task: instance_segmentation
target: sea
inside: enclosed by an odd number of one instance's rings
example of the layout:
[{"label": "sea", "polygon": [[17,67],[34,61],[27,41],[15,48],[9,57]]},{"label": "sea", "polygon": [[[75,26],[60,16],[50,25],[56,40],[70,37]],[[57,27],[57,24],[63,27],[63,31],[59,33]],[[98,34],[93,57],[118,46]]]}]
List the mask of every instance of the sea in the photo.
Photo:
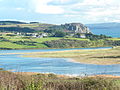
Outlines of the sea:
[{"label": "sea", "polygon": [[97,34],[98,35],[102,34],[113,37],[114,38],[120,38],[120,23],[103,23],[99,24],[87,24],[86,26],[90,29],[93,34]]}]

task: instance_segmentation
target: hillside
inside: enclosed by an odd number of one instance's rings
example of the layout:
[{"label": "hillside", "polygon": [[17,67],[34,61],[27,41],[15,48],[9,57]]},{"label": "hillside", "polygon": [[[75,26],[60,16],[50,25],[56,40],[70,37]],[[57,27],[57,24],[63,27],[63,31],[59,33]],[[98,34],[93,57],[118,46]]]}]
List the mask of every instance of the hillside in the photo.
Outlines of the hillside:
[{"label": "hillside", "polygon": [[0,25],[6,25],[19,24],[26,24],[28,23],[17,21],[0,21]]},{"label": "hillside", "polygon": [[[0,31],[3,32],[7,32],[5,31],[10,32],[14,32],[12,31],[17,32],[29,32],[27,33],[32,32],[50,32],[61,31],[65,32],[78,33],[90,33],[90,30],[84,25],[80,23],[71,23],[58,25],[48,24],[36,22],[30,22],[30,23],[15,21],[0,21]],[[22,29],[26,28],[26,31],[22,30]]]},{"label": "hillside", "polygon": [[92,32],[94,34],[99,35],[101,34],[114,37],[120,37],[120,23],[106,23],[90,24],[84,25],[81,23],[68,23],[59,25],[51,24],[42,23],[36,22],[30,22],[30,23],[15,21],[0,21],[0,32],[22,32],[26,33],[41,32],[53,33],[57,31],[61,31],[71,33],[90,33]]},{"label": "hillside", "polygon": [[105,47],[120,46],[120,39],[111,39],[113,38],[105,39],[106,40],[102,39],[94,40],[95,41],[83,38],[75,38],[55,37],[38,38],[27,36],[7,36],[3,35],[5,36],[0,36],[0,49],[39,49],[37,48],[41,49],[40,48],[44,49],[53,48],[82,48],[97,47]]}]

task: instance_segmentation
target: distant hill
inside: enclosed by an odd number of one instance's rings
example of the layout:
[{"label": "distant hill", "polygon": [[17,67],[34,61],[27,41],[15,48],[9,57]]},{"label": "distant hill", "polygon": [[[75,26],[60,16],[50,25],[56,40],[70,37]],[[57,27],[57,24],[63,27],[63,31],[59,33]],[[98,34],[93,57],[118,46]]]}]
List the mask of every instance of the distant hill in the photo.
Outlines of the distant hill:
[{"label": "distant hill", "polygon": [[5,31],[9,32],[13,31],[12,32],[14,31],[15,32],[26,32],[31,33],[32,32],[43,31],[47,29],[52,26],[54,25],[50,24],[45,24],[33,22],[31,23],[30,21],[30,23],[15,21],[0,21],[0,32],[7,32]]},{"label": "distant hill", "polygon": [[31,33],[35,32],[35,30],[30,28],[24,27],[25,28],[19,27],[0,27],[0,31],[3,32],[18,32],[29,33],[27,32]]},{"label": "distant hill", "polygon": [[17,21],[0,21],[0,25],[5,25],[18,24],[26,24],[28,23]]},{"label": "distant hill", "polygon": [[12,32],[14,31],[17,32],[40,32],[38,31],[47,32],[51,33],[49,32],[61,31],[65,32],[78,33],[86,33],[84,34],[88,33],[92,33],[91,32],[88,27],[84,25],[81,23],[69,23],[58,25],[49,24],[36,22],[32,22],[28,23],[16,21],[0,21],[0,31],[3,32],[5,31],[9,32],[13,31]]},{"label": "distant hill", "polygon": [[105,23],[91,24],[87,24],[86,26],[90,28],[91,31],[95,34],[103,34],[114,37],[120,37],[120,23],[117,23],[113,22],[111,23]]},{"label": "distant hill", "polygon": [[92,24],[87,24],[87,26],[97,28],[105,28],[116,27],[120,27],[120,23],[113,22],[111,23],[104,23]]}]

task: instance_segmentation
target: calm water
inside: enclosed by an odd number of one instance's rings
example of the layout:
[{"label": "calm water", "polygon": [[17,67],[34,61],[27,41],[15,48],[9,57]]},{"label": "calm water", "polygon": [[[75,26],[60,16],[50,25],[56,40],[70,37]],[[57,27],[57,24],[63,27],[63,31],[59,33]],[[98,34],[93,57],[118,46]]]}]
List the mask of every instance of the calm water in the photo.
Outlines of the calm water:
[{"label": "calm water", "polygon": [[102,24],[91,24],[87,25],[94,34],[99,34],[97,35],[102,34],[107,35],[113,37],[120,37],[120,23],[104,23]]},{"label": "calm water", "polygon": [[[7,70],[11,70],[15,72],[33,72],[50,73],[60,74],[77,75],[83,75],[88,74],[86,75],[95,74],[107,74],[116,75],[120,75],[120,65],[96,65],[88,64],[74,63],[69,61],[69,59],[59,58],[34,58],[20,57],[20,55],[0,55],[0,68],[5,68]],[[1,50],[0,53],[12,53],[10,52],[18,53],[23,52],[21,53],[26,52],[40,52],[53,51],[68,50],[72,50],[70,49],[48,49],[44,50]],[[100,48],[94,48],[94,49],[98,49]],[[93,49],[93,48],[89,48],[89,49]],[[104,49],[105,48],[101,48],[100,49]]]}]

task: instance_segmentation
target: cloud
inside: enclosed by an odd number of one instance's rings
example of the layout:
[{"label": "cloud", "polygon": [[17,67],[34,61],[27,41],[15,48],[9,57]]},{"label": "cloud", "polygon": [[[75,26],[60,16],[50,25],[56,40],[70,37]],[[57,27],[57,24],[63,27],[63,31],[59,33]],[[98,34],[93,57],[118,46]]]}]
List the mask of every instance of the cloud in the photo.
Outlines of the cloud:
[{"label": "cloud", "polygon": [[32,0],[33,8],[34,6],[33,10],[37,13],[42,14],[53,14],[58,15],[60,14],[66,18],[66,17],[77,18],[81,18],[87,21],[99,22],[104,21],[102,22],[111,21],[116,21],[120,20],[120,1],[118,0]]},{"label": "cloud", "polygon": [[[31,15],[29,16],[34,18],[42,16],[40,17],[47,19],[44,17],[48,17],[51,18],[50,20],[53,18],[55,18],[54,22],[57,19],[61,21],[65,21],[66,20],[70,21],[71,20],[76,21],[80,20],[78,21],[86,23],[93,22],[103,22],[120,21],[120,1],[118,0],[28,0],[14,0],[12,3],[11,0],[0,0],[1,1],[0,6],[0,10],[3,12],[8,13],[4,11],[8,10],[9,13],[10,9],[13,13],[17,12],[22,13],[24,12],[27,15]],[[29,2],[29,6],[28,4]]]},{"label": "cloud", "polygon": [[78,3],[76,2],[80,2],[77,0],[32,0],[31,6],[32,4],[34,8],[33,10],[38,13],[43,14],[63,14],[67,12],[68,12],[68,9],[70,13],[71,12],[74,12],[70,10],[69,10],[69,6]]},{"label": "cloud", "polygon": [[43,6],[41,5],[42,6],[37,6],[35,11],[38,13],[49,14],[60,14],[64,13],[64,11],[61,7],[57,6],[54,6],[50,5],[52,6],[48,5],[50,6],[44,5]]},{"label": "cloud", "polygon": [[85,0],[82,2],[74,4],[70,7],[69,11],[74,11],[74,13],[67,12],[69,13],[64,15],[66,18],[66,16],[69,17],[74,17],[78,18],[79,17],[83,18],[87,21],[90,20],[88,21],[102,22],[100,21],[107,22],[116,21],[120,20],[120,1],[118,0]]},{"label": "cloud", "polygon": [[[62,6],[55,5],[51,5],[48,3],[53,2],[57,0],[33,0],[35,12],[45,14],[60,14],[64,13],[64,8],[63,10]],[[63,0],[59,0],[62,2],[63,2]],[[66,1],[68,0],[64,0]]]},{"label": "cloud", "polygon": [[23,8],[18,7],[18,8],[15,9],[19,11],[25,9]]},{"label": "cloud", "polygon": [[60,0],[61,3],[66,3],[70,1],[71,0]]}]

